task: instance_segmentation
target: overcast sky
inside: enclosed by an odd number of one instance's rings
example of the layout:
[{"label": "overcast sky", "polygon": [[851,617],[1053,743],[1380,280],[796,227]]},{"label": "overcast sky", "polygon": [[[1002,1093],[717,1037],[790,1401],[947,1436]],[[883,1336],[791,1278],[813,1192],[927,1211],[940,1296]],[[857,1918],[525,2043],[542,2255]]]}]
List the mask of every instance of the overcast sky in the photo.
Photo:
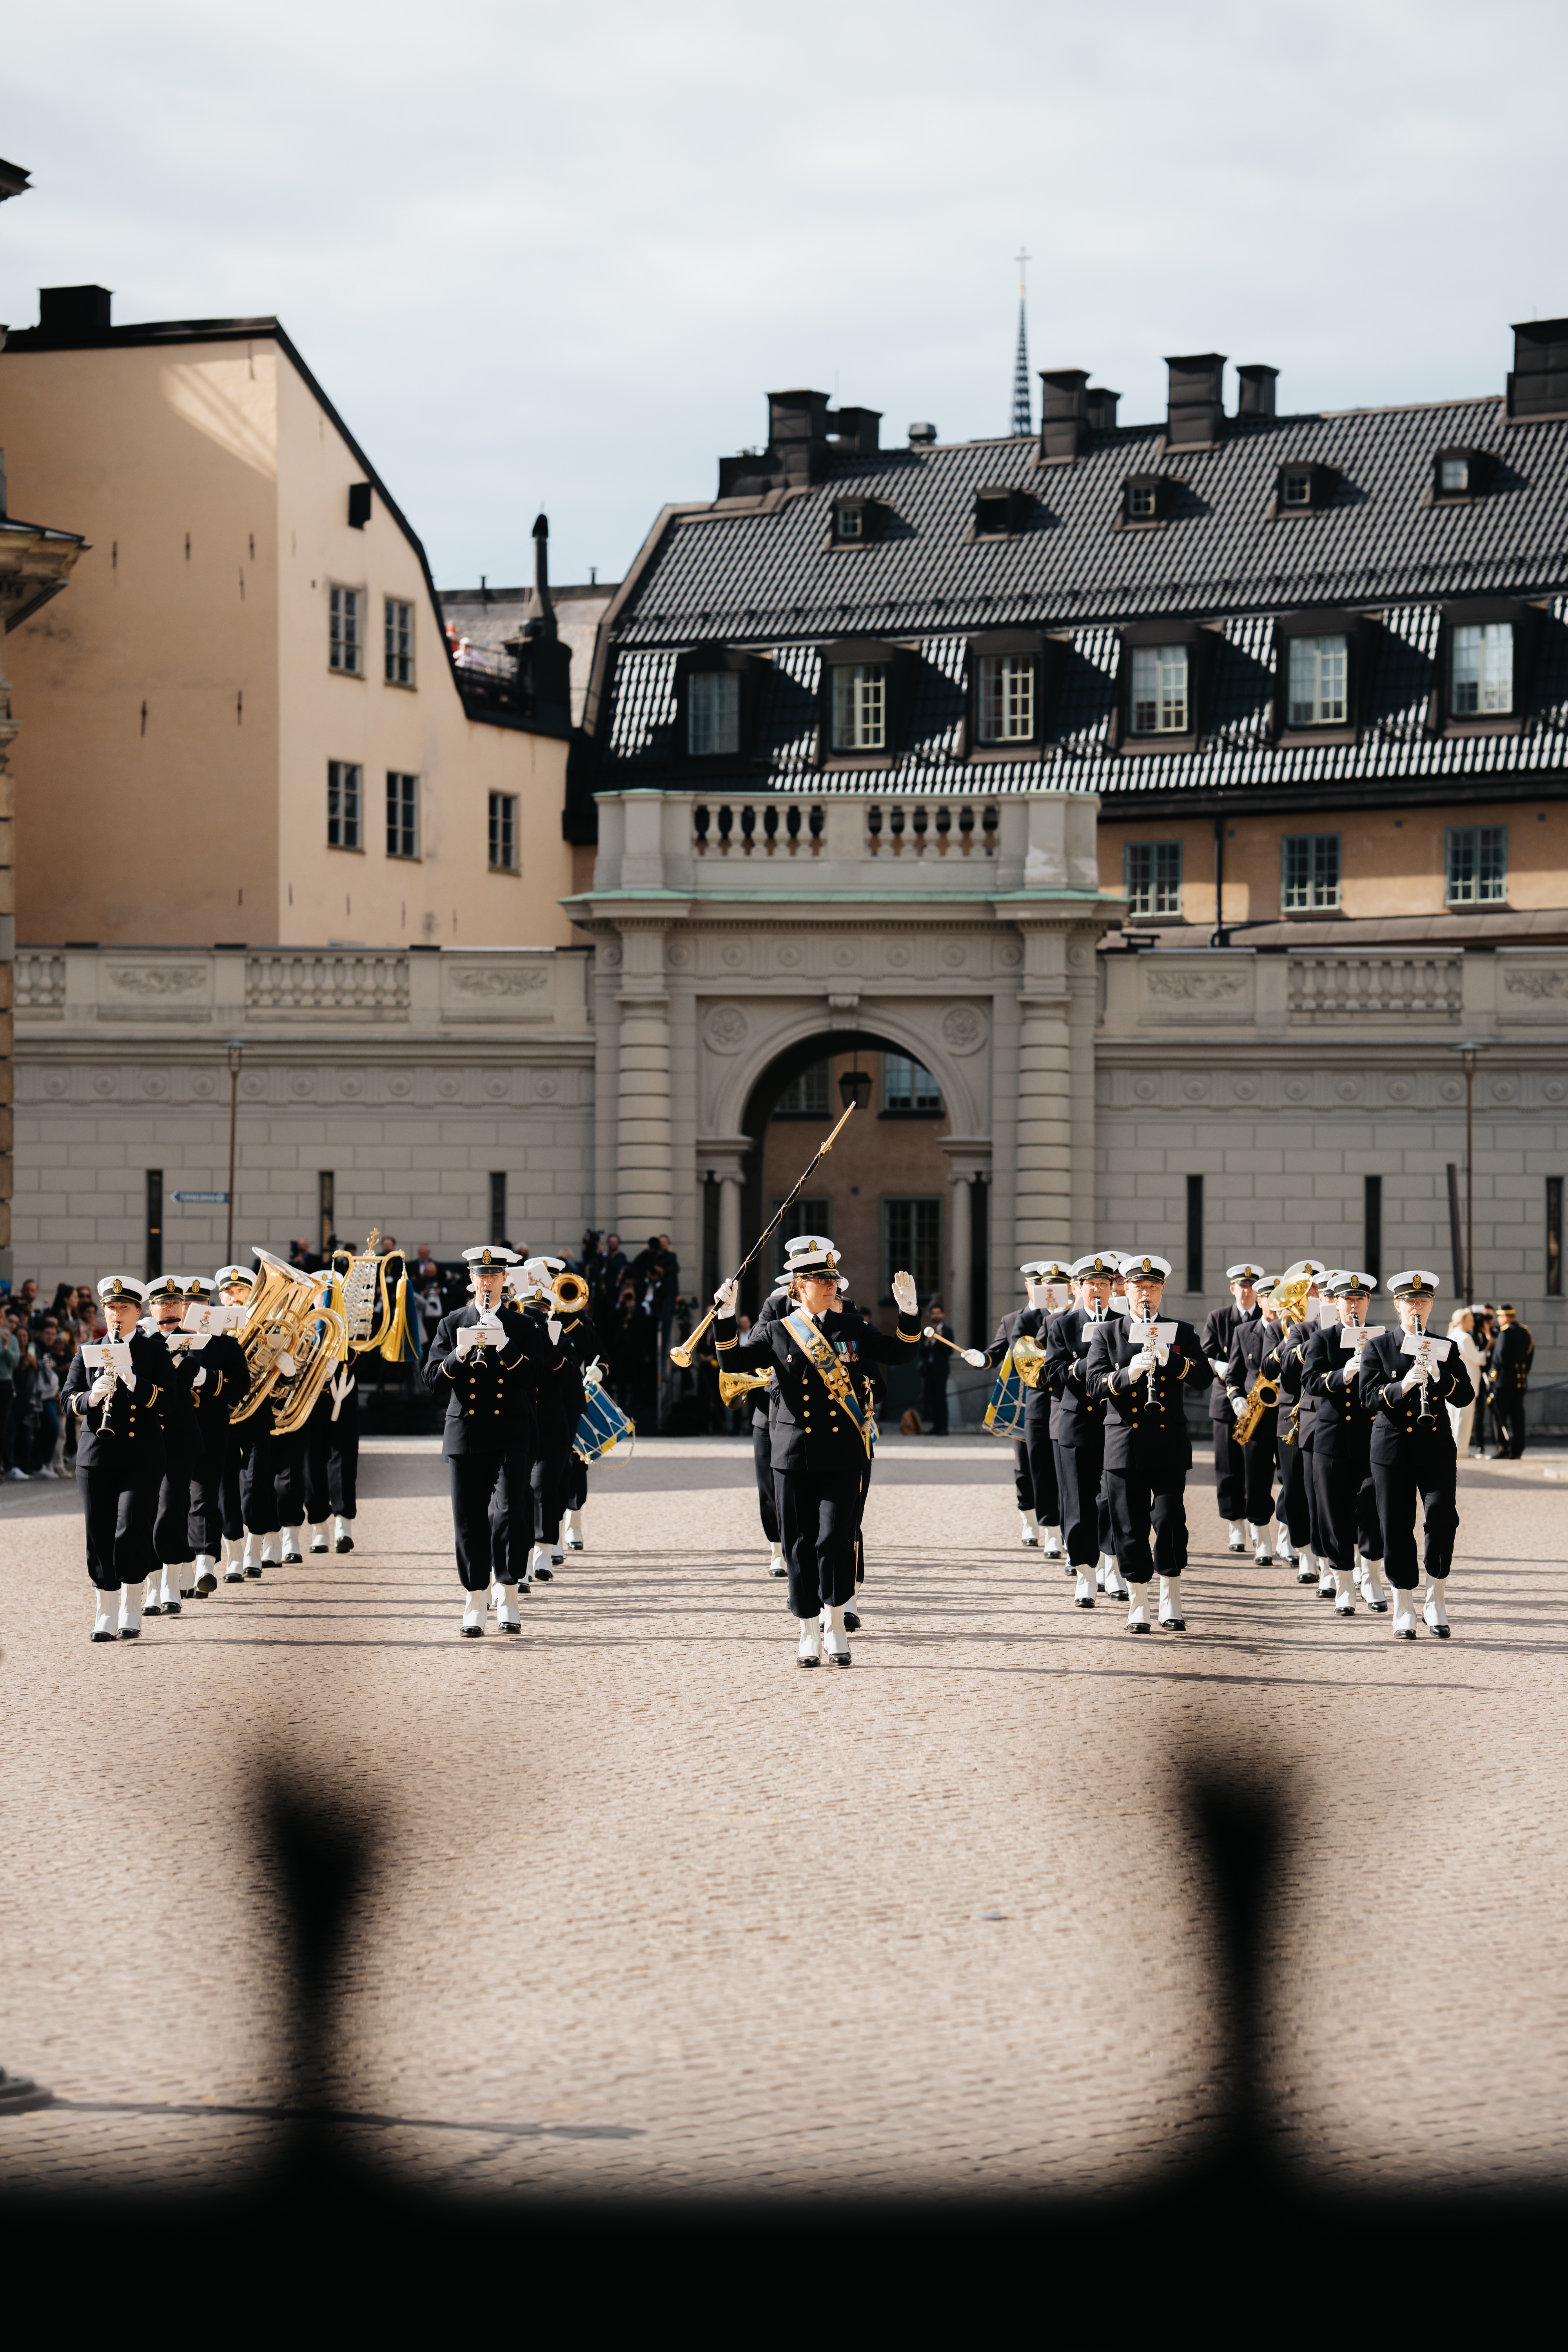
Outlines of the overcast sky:
[{"label": "overcast sky", "polygon": [[1335,407],[1501,391],[1514,320],[1568,312],[1562,198],[1568,11],[1545,0],[1320,0],[1312,7],[1124,0],[1119,7],[888,0],[468,0],[461,8],[411,0],[276,0],[243,8],[183,0],[59,0],[8,19],[0,152],[33,172],[34,191],[0,209],[0,319],[33,323],[38,285],[97,280],[114,289],[117,320],[277,313],[424,538],[440,585],[526,579],[532,514],[548,506],[556,578],[618,577],[662,502],[712,495],[718,454],[765,438],[765,391],[808,384],[883,412],[885,441],[928,417],[946,440],[1008,430],[1019,243],[1029,248],[1031,365],[1080,365],[1123,394],[1124,422],[1163,413],[1165,353],[1213,350],[1279,367],[1282,408]]}]

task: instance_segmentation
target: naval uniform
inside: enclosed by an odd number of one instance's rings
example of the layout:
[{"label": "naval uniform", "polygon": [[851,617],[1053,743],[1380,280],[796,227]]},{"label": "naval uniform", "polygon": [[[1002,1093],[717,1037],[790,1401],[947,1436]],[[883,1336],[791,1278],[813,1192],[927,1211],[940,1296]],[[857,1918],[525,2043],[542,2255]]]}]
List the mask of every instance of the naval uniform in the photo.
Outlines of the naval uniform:
[{"label": "naval uniform", "polygon": [[162,1392],[172,1378],[173,1363],[163,1339],[137,1330],[129,1341],[134,1391],[120,1380],[101,1406],[87,1401],[99,1374],[89,1371],[80,1350],[73,1357],[62,1398],[64,1410],[79,1413],[76,1479],[84,1509],[89,1574],[94,1586],[105,1592],[142,1585],[154,1564],[153,1528],[163,1465],[163,1444],[159,1409]]},{"label": "naval uniform", "polygon": [[[278,1491],[279,1445],[273,1428],[274,1403],[268,1396],[237,1428],[237,1467],[238,1514],[244,1528],[234,1530],[263,1538],[278,1535],[282,1524]],[[226,1509],[226,1533],[229,1531]]]},{"label": "naval uniform", "polygon": [[1413,1522],[1419,1496],[1425,1521],[1425,1565],[1429,1580],[1441,1581],[1448,1576],[1458,1527],[1456,1445],[1447,1404],[1463,1409],[1475,1395],[1472,1380],[1457,1346],[1434,1369],[1427,1388],[1427,1414],[1422,1418],[1420,1387],[1404,1392],[1402,1384],[1415,1360],[1403,1352],[1405,1332],[1392,1328],[1366,1344],[1359,1383],[1374,1413],[1370,1443],[1371,1471],[1386,1550],[1385,1564],[1390,1583],[1397,1590],[1415,1591],[1420,1579]]},{"label": "naval uniform", "polygon": [[[1272,1382],[1280,1378],[1282,1329],[1279,1321],[1261,1315],[1237,1322],[1226,1373],[1226,1392],[1238,1409],[1260,1371]],[[1264,1409],[1247,1444],[1237,1446],[1243,1464],[1243,1488],[1246,1520],[1262,1531],[1275,1517],[1274,1484],[1279,1405]]]},{"label": "naval uniform", "polygon": [[1321,1326],[1315,1318],[1291,1325],[1279,1344],[1280,1398],[1277,1440],[1280,1475],[1279,1510],[1293,1548],[1317,1549],[1318,1541],[1310,1472],[1311,1418],[1313,1401],[1301,1385],[1306,1348]]},{"label": "naval uniform", "polygon": [[338,1366],[317,1400],[304,1427],[303,1489],[305,1518],[313,1526],[321,1526],[331,1514],[352,1521],[356,1516],[357,1468],[359,1447],[359,1396],[356,1375],[351,1362]]},{"label": "naval uniform", "polygon": [[[1042,1365],[1038,1385],[1032,1387],[1023,1381],[1025,1402],[1024,1443],[1037,1518],[1042,1528],[1061,1527],[1061,1501],[1051,1434],[1052,1400]],[[1030,1338],[1040,1347],[1046,1347],[1051,1316],[1049,1309],[1030,1304],[1018,1312],[1015,1324],[1013,1339]]]},{"label": "naval uniform", "polygon": [[163,1449],[163,1463],[153,1527],[154,1558],[163,1568],[184,1567],[193,1563],[199,1546],[193,1538],[196,1417],[192,1402],[194,1381],[202,1366],[202,1355],[185,1349],[177,1353],[168,1349],[165,1336],[158,1331],[170,1359],[169,1377],[160,1389],[158,1410]]},{"label": "naval uniform", "polygon": [[1088,1358],[1094,1336],[1110,1318],[1075,1306],[1050,1318],[1047,1334],[1047,1359],[1042,1378],[1051,1395],[1049,1426],[1061,1514],[1060,1524],[1067,1561],[1074,1569],[1090,1569],[1113,1549],[1109,1503],[1103,1490],[1107,1406],[1102,1396],[1089,1391]]},{"label": "naval uniform", "polygon": [[860,1520],[866,1492],[868,1449],[856,1418],[829,1380],[815,1368],[790,1321],[804,1317],[831,1351],[840,1381],[860,1396],[856,1369],[863,1364],[909,1360],[906,1351],[919,1345],[921,1327],[918,1314],[900,1312],[896,1337],[886,1335],[853,1308],[840,1307],[811,1319],[798,1304],[785,1300],[773,1321],[760,1321],[743,1339],[738,1336],[734,1315],[719,1318],[715,1338],[724,1370],[773,1370],[777,1390],[772,1443],[782,1538],[786,1554],[790,1612],[798,1620],[815,1619],[823,1606],[847,1607],[855,1598]]},{"label": "naval uniform", "polygon": [[[1041,1528],[1061,1525],[1061,1504],[1053,1457],[1050,1465],[1050,1476],[1043,1491],[1037,1495],[1028,1434],[1028,1412],[1037,1392],[1025,1388],[1026,1410],[1025,1433],[1013,1439],[1016,1503],[1021,1515],[1033,1511]],[[1025,1318],[1032,1310],[1027,1305],[1001,1317],[986,1356],[986,1362],[994,1371],[1009,1353]],[[1047,1414],[1046,1435],[1049,1441],[1049,1419]],[[1032,1328],[1026,1336],[1037,1336]]]},{"label": "naval uniform", "polygon": [[[1216,1502],[1219,1517],[1229,1524],[1245,1517],[1246,1451],[1237,1444],[1226,1385],[1226,1372],[1215,1373],[1208,1400],[1216,1483]],[[1261,1319],[1260,1307],[1243,1311],[1234,1299],[1210,1312],[1202,1329],[1201,1347],[1205,1360],[1228,1367],[1238,1328]]]},{"label": "naval uniform", "polygon": [[[539,1385],[563,1372],[572,1361],[564,1349],[552,1346],[545,1327],[508,1305],[498,1309],[502,1336],[499,1343],[457,1355],[457,1334],[481,1320],[473,1303],[441,1318],[424,1362],[423,1378],[432,1392],[447,1397],[441,1451],[448,1465],[459,1582],[469,1592],[483,1592],[489,1584],[497,1550],[500,1568],[514,1567],[516,1554],[526,1558],[532,1515],[531,1474],[539,1441],[534,1397]],[[508,1507],[492,1540],[490,1505],[503,1474]]]},{"label": "naval uniform", "polygon": [[[585,1312],[561,1318],[562,1345],[568,1358],[558,1377],[542,1384],[535,1394],[539,1440],[531,1472],[534,1542],[559,1550],[563,1510],[581,1506],[572,1500],[579,1486],[576,1473],[583,1469],[574,1448],[585,1401],[583,1369],[597,1353],[594,1326]],[[531,1304],[524,1314],[540,1331],[555,1309]]]},{"label": "naval uniform", "polygon": [[1130,1585],[1146,1585],[1154,1575],[1178,1579],[1186,1566],[1188,1542],[1184,1490],[1192,1458],[1184,1406],[1184,1387],[1207,1370],[1203,1344],[1191,1323],[1176,1318],[1165,1365],[1152,1368],[1153,1402],[1149,1402],[1150,1373],[1130,1374],[1128,1367],[1143,1345],[1129,1315],[1111,1315],[1091,1335],[1084,1377],[1086,1393],[1104,1402],[1107,1411],[1103,1475],[1115,1552],[1121,1575]]},{"label": "naval uniform", "polygon": [[1490,1411],[1499,1458],[1521,1458],[1525,1445],[1525,1398],[1533,1356],[1533,1338],[1527,1328],[1517,1322],[1500,1325],[1484,1360],[1490,1377],[1489,1391]]},{"label": "naval uniform", "polygon": [[1353,1551],[1358,1547],[1364,1561],[1383,1560],[1384,1540],[1370,1457],[1374,1403],[1365,1389],[1363,1376],[1347,1381],[1346,1373],[1353,1351],[1354,1326],[1322,1326],[1308,1346],[1303,1365],[1303,1385],[1314,1401],[1312,1472],[1317,1495],[1318,1524],[1314,1548],[1338,1577],[1351,1576]]},{"label": "naval uniform", "polygon": [[[249,1366],[239,1340],[227,1332],[214,1334],[183,1359],[192,1364],[189,1395],[193,1426],[188,1533],[193,1555],[218,1556],[224,1534],[240,1535],[237,1467],[234,1497],[236,1524],[232,1530],[226,1524],[225,1500],[229,1464],[237,1459],[238,1435],[229,1418],[249,1386]],[[206,1372],[201,1387],[195,1387],[196,1370]]]}]

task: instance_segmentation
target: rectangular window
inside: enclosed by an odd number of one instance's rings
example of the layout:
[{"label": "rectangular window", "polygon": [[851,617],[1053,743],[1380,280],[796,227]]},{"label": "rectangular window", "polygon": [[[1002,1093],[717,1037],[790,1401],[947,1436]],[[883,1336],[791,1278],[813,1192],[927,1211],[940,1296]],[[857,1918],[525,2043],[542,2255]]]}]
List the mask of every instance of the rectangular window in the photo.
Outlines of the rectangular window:
[{"label": "rectangular window", "polygon": [[1126,512],[1129,519],[1133,520],[1154,519],[1158,509],[1158,490],[1154,484],[1130,485],[1126,493]]},{"label": "rectangular window", "polygon": [[330,590],[330,669],[349,675],[363,675],[362,614],[362,591],[333,586]]},{"label": "rectangular window", "polygon": [[830,1062],[825,1059],[797,1075],[784,1088],[774,1108],[774,1115],[826,1115],[829,1106]]},{"label": "rectangular window", "polygon": [[1363,1180],[1363,1269],[1375,1280],[1382,1279],[1383,1228],[1383,1179],[1379,1176],[1368,1175]]},{"label": "rectangular window", "polygon": [[1560,1175],[1545,1179],[1546,1202],[1546,1265],[1545,1294],[1550,1297],[1563,1297],[1563,1180]]},{"label": "rectangular window", "polygon": [[942,1202],[940,1197],[886,1199],[882,1203],[883,1220],[882,1298],[885,1302],[890,1296],[893,1273],[906,1269],[913,1275],[921,1301],[925,1304],[940,1294],[942,1254]]},{"label": "rectangular window", "polygon": [[1289,643],[1288,716],[1291,728],[1343,723],[1347,714],[1348,647],[1344,635],[1293,636]]},{"label": "rectangular window", "polygon": [[1469,486],[1469,463],[1465,457],[1442,458],[1439,467],[1439,487],[1443,493],[1466,493]]},{"label": "rectangular window", "polygon": [[1287,508],[1309,508],[1311,503],[1312,478],[1310,472],[1306,470],[1294,470],[1282,473],[1280,479],[1280,503]]},{"label": "rectangular window", "polygon": [[737,756],[740,746],[740,677],[734,671],[694,672],[688,681],[688,751],[691,756]]},{"label": "rectangular window", "polygon": [[1180,842],[1152,842],[1129,845],[1124,851],[1124,871],[1128,916],[1145,919],[1162,917],[1176,919],[1181,916],[1182,866],[1182,845]]},{"label": "rectangular window", "polygon": [[1132,660],[1131,728],[1135,735],[1183,733],[1188,730],[1188,647],[1172,645],[1133,648]]},{"label": "rectangular window", "polygon": [[411,604],[389,599],[384,603],[384,682],[411,688],[415,683],[414,656],[414,608]]},{"label": "rectangular window", "polygon": [[163,1275],[163,1175],[162,1171],[147,1171],[145,1180],[145,1279],[153,1281]]},{"label": "rectangular window", "polygon": [[418,778],[413,775],[388,771],[386,777],[386,852],[389,856],[415,859],[419,856],[418,827]]},{"label": "rectangular window", "polygon": [[358,764],[330,760],[328,769],[327,845],[357,851],[362,845],[362,770]]},{"label": "rectangular window", "polygon": [[860,505],[838,505],[834,513],[834,536],[841,542],[859,543],[864,538],[865,510]]},{"label": "rectangular window", "polygon": [[318,1191],[319,1254],[325,1259],[335,1244],[335,1175],[333,1171],[318,1171]]},{"label": "rectangular window", "polygon": [[517,795],[492,793],[489,796],[489,864],[492,870],[516,872],[518,868]]},{"label": "rectangular window", "polygon": [[888,747],[888,672],[885,664],[841,664],[834,667],[832,676],[832,742],[834,751],[881,751]]},{"label": "rectangular window", "polygon": [[1507,894],[1507,850],[1508,830],[1506,826],[1449,828],[1447,835],[1446,901],[1451,906],[1503,904]]},{"label": "rectangular window", "polygon": [[1452,633],[1450,712],[1457,717],[1511,714],[1513,708],[1513,626],[1506,623],[1457,626]]},{"label": "rectangular window", "polygon": [[885,1054],[882,1058],[882,1108],[887,1111],[921,1112],[941,1112],[942,1106],[940,1087],[932,1076],[913,1058],[897,1054]]},{"label": "rectangular window", "polygon": [[507,1235],[507,1197],[508,1181],[505,1171],[490,1172],[489,1180],[489,1236],[491,1243],[510,1247]]},{"label": "rectangular window", "polygon": [[1302,912],[1337,910],[1341,904],[1341,836],[1336,834],[1282,836],[1280,898],[1281,912]]},{"label": "rectangular window", "polygon": [[[831,1235],[831,1202],[826,1196],[797,1200],[773,1237],[773,1276],[775,1286],[783,1276],[787,1242],[793,1235],[810,1234]],[[783,1204],[782,1196],[771,1202],[770,1214],[776,1214]]]},{"label": "rectangular window", "polygon": [[1205,1179],[1200,1175],[1188,1175],[1185,1181],[1186,1199],[1186,1269],[1185,1290],[1190,1295],[1201,1295],[1205,1286],[1204,1244],[1205,1217],[1204,1196]]},{"label": "rectangular window", "polygon": [[1036,661],[1027,654],[982,657],[979,664],[978,692],[979,739],[985,744],[1030,741],[1035,734]]}]

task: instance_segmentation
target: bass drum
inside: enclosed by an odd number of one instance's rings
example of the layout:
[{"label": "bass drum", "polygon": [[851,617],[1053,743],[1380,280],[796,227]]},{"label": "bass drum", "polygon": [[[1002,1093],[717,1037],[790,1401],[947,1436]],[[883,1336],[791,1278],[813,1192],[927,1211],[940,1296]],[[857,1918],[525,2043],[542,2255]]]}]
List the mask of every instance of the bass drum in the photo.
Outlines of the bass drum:
[{"label": "bass drum", "polygon": [[574,1441],[574,1451],[584,1463],[595,1463],[621,1445],[628,1455],[634,1448],[635,1425],[603,1388],[592,1381],[585,1386],[584,1404]]},{"label": "bass drum", "polygon": [[1023,1439],[1026,1402],[1029,1391],[1015,1367],[1010,1350],[999,1369],[992,1395],[984,1417],[984,1427],[989,1433],[1013,1439]]}]

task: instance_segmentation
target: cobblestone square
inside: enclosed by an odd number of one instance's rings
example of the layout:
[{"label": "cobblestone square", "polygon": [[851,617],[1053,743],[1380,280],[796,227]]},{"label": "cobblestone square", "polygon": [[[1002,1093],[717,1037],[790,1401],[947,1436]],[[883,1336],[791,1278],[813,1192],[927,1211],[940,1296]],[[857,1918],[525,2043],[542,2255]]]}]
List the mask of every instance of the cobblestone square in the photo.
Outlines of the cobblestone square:
[{"label": "cobblestone square", "polygon": [[1450,1643],[1395,1646],[1385,1618],[1337,1622],[1289,1574],[1224,1558],[1205,1472],[1194,1474],[1187,1635],[1127,1640],[1113,1605],[1076,1612],[1062,1570],[1018,1546],[1006,1448],[963,1435],[886,1444],[869,1502],[865,1621],[849,1673],[803,1674],[758,1529],[747,1447],[718,1439],[658,1443],[593,1475],[584,1552],[526,1603],[521,1639],[460,1642],[444,1466],[426,1441],[366,1444],[357,1552],[268,1574],[111,1648],[92,1647],[75,1492],[13,1486],[2,1497],[5,2063],[50,2084],[57,2105],[0,2125],[9,2179],[227,2180],[275,2138],[287,1987],[252,1830],[257,1774],[269,1759],[380,1823],[376,1866],[350,1940],[342,2090],[368,2158],[467,2190],[1086,2187],[1124,2180],[1197,2142],[1219,2046],[1203,1885],[1181,1806],[1194,1756],[1284,1785],[1289,1833],[1266,1961],[1273,2105],[1286,2142],[1340,2179],[1510,2179],[1562,2163],[1568,2137],[1563,1915],[1563,1486],[1548,1457],[1462,1471]]}]

